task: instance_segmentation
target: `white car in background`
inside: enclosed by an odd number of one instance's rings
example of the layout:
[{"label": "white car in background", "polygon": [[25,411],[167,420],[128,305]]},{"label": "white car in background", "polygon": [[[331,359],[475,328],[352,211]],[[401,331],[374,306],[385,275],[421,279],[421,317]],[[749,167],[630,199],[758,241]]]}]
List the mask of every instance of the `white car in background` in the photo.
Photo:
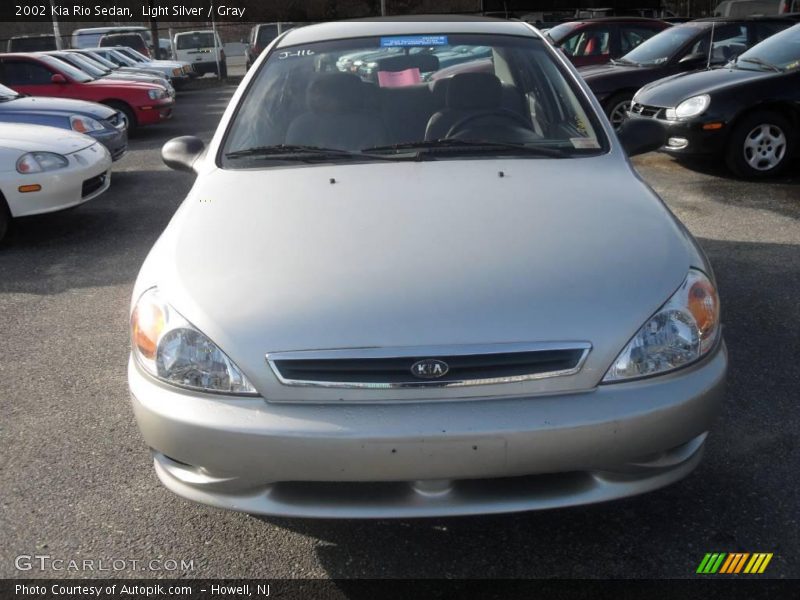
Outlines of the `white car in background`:
[{"label": "white car in background", "polygon": [[99,196],[110,187],[111,155],[105,147],[87,135],[52,127],[23,124],[0,123],[0,240],[4,237],[11,218],[27,216],[57,211],[75,206]]},{"label": "white car in background", "polygon": [[197,74],[202,75],[209,73],[213,73],[222,78],[227,78],[227,64],[223,45],[218,35],[212,30],[202,30],[200,31],[188,31],[179,33],[174,36],[174,46],[177,60],[190,63]]}]

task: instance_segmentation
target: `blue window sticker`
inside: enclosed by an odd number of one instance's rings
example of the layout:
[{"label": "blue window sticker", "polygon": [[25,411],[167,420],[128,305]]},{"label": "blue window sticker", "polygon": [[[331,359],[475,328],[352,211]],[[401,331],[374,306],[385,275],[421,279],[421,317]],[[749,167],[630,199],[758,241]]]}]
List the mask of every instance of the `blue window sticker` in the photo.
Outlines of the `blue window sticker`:
[{"label": "blue window sticker", "polygon": [[381,37],[381,47],[407,47],[430,46],[435,46],[448,45],[448,37],[443,35],[420,35],[416,36],[403,36]]}]

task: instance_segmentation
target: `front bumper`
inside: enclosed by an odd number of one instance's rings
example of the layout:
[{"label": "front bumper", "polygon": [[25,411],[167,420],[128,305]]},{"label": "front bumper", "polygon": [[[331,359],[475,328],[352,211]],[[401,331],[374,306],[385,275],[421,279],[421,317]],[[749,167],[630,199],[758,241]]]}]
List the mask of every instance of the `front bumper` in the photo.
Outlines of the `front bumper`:
[{"label": "front bumper", "polygon": [[687,475],[700,461],[704,440],[722,400],[728,358],[724,343],[711,356],[686,369],[652,379],[600,386],[589,392],[525,398],[498,398],[472,402],[354,405],[277,405],[258,399],[197,395],[155,382],[130,361],[129,380],[134,413],[147,444],[153,449],[156,472],[165,486],[185,498],[223,508],[261,514],[310,517],[377,518],[496,513],[577,505],[626,497],[662,487]]},{"label": "front bumper", "polygon": [[[658,119],[666,131],[668,143],[660,150],[669,154],[691,156],[719,156],[723,154],[726,148],[729,127],[722,121],[704,119],[700,120],[680,121],[674,120]],[[707,130],[704,126],[721,123],[722,128]],[[629,118],[636,119],[648,119],[631,113]]]},{"label": "front bumper", "polygon": [[113,161],[120,159],[127,150],[128,140],[127,129],[123,126],[116,128],[108,128],[103,130],[90,132],[89,135],[106,147],[110,154]]},{"label": "front bumper", "polygon": [[[53,212],[73,207],[93,199],[105,192],[110,187],[111,175],[111,156],[104,146],[97,144],[66,155],[69,162],[69,167],[48,172],[27,174],[4,173],[4,192],[12,217],[29,216]],[[33,192],[20,192],[18,187],[32,184],[41,185],[41,190]]]},{"label": "front bumper", "polygon": [[[217,65],[216,61],[205,61],[201,62],[195,62],[191,64],[195,73],[199,75],[203,75],[209,73],[213,73],[217,74]],[[225,61],[221,60],[219,64],[221,68]]]},{"label": "front bumper", "polygon": [[173,109],[175,102],[171,97],[159,100],[155,100],[145,105],[136,108],[136,115],[139,126],[146,125],[155,124],[171,118]]}]

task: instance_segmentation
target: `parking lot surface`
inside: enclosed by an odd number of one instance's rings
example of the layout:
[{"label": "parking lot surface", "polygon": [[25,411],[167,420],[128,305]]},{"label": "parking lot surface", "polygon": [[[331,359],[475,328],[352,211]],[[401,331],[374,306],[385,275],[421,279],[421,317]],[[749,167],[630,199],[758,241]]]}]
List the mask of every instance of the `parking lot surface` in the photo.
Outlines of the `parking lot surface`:
[{"label": "parking lot surface", "polygon": [[192,570],[125,570],[113,574],[128,577],[564,577],[691,577],[705,552],[775,552],[765,577],[800,577],[800,487],[795,484],[800,464],[800,391],[800,175],[760,184],[733,180],[713,164],[684,167],[665,155],[649,154],[635,160],[636,167],[700,241],[714,264],[722,298],[724,330],[730,353],[729,391],[724,409],[710,437],[704,461],[691,477],[669,488],[625,501],[580,508],[503,516],[407,521],[340,521],[261,518],[194,505],[171,494],[158,483],[129,406],[126,376],[128,349],[128,310],[133,281],[145,256],[190,187],[193,176],[167,170],[158,151],[167,138],[193,133],[209,140],[234,86],[206,87],[181,93],[173,120],[133,138],[128,154],[114,166],[111,191],[76,210],[17,221],[0,249],[0,473],[2,477],[0,568],[1,577],[108,576],[109,572],[15,570],[15,557],[22,554],[72,559],[192,560]]}]

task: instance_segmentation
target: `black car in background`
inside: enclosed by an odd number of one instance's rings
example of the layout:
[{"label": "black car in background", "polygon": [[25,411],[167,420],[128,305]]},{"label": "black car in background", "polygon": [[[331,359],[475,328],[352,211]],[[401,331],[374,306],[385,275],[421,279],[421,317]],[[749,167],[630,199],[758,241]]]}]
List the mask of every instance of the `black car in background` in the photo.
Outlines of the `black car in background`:
[{"label": "black car in background", "polygon": [[668,142],[663,150],[679,156],[711,156],[724,158],[729,168],[739,176],[757,178],[775,175],[786,169],[797,156],[800,126],[800,25],[796,25],[752,47],[723,68],[673,76],[644,87],[634,97],[630,118],[660,119],[668,131]]},{"label": "black car in background", "polygon": [[796,18],[784,17],[752,17],[737,19],[727,18],[703,19],[677,25],[661,32],[647,40],[622,57],[604,65],[580,68],[580,72],[603,106],[613,125],[618,127],[626,117],[634,94],[645,85],[668,76],[723,65],[758,43],[796,23]]}]

